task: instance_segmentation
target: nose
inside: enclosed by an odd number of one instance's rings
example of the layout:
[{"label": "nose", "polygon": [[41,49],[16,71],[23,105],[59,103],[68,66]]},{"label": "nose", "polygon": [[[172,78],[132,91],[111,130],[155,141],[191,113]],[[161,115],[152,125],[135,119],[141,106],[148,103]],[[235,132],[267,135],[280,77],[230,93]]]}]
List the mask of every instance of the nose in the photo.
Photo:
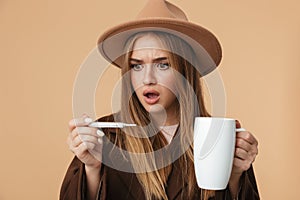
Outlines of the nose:
[{"label": "nose", "polygon": [[144,69],[144,72],[143,83],[146,85],[156,84],[157,83],[157,79],[156,76],[155,71],[151,64],[147,64]]}]

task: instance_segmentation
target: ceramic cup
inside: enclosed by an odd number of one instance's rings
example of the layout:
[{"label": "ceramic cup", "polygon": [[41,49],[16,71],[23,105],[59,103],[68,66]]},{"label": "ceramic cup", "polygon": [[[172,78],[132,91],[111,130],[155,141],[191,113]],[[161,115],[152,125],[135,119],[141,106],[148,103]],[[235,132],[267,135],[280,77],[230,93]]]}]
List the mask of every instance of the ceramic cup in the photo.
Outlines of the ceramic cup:
[{"label": "ceramic cup", "polygon": [[234,155],[235,148],[235,144],[236,132],[245,131],[243,128],[236,129],[236,124],[234,119],[225,118],[207,117],[196,117],[194,125],[194,159],[195,171],[197,183],[200,188],[212,190],[220,190],[225,189],[229,181],[231,173]]}]

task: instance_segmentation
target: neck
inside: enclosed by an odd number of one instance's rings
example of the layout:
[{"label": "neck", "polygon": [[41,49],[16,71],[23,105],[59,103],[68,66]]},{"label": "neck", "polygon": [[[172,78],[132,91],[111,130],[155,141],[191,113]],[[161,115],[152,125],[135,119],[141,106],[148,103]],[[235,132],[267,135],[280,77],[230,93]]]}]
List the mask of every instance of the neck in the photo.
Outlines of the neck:
[{"label": "neck", "polygon": [[151,112],[150,115],[151,121],[152,121],[158,126],[168,126],[175,125],[179,123],[178,116],[176,116],[174,112],[174,114],[168,114],[165,112]]},{"label": "neck", "polygon": [[161,126],[160,129],[161,132],[165,138],[168,144],[170,144],[170,143],[172,140],[176,132],[178,124],[174,125],[166,126]]}]

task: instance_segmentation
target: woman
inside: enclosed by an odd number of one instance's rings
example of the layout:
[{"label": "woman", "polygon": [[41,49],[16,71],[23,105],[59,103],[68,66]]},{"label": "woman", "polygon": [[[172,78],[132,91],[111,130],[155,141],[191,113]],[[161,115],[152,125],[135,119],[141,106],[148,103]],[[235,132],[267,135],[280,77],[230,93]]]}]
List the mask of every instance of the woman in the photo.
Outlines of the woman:
[{"label": "woman", "polygon": [[[138,124],[138,127],[123,129],[103,129],[104,134],[97,129],[87,126],[93,121],[87,116],[71,120],[69,124],[70,132],[68,139],[69,146],[75,157],[69,168],[62,186],[60,199],[199,199],[233,199],[237,197],[241,199],[259,199],[256,183],[251,165],[257,153],[257,141],[250,132],[241,132],[237,134],[236,151],[231,177],[227,189],[220,191],[201,190],[196,184],[193,161],[193,121],[196,116],[210,116],[204,105],[200,78],[214,69],[220,60],[220,55],[213,55],[210,48],[202,44],[201,49],[196,49],[191,41],[183,39],[177,32],[165,31],[165,25],[145,30],[140,29],[130,33],[126,33],[131,24],[126,24],[123,36],[117,35],[124,40],[123,44],[114,40],[108,41],[109,47],[116,48],[109,55],[109,50],[105,49],[105,42],[100,50],[106,58],[122,69],[122,103],[120,112],[100,119],[97,121],[119,121]],[[147,6],[147,12],[153,5],[157,11],[157,4],[162,3],[173,11],[179,8],[167,2],[155,0],[156,4],[150,1]],[[206,59],[202,47],[210,55]],[[101,40],[112,33],[107,32]],[[145,26],[144,20],[138,28]],[[211,43],[215,42],[214,38],[209,38]],[[213,60],[215,65],[207,65]]]}]

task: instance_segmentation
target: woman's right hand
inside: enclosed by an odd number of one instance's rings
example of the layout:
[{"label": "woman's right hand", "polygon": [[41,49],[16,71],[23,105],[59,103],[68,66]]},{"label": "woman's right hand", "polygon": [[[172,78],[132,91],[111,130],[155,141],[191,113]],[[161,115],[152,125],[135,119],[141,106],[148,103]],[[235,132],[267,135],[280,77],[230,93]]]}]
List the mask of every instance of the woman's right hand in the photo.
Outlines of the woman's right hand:
[{"label": "woman's right hand", "polygon": [[102,151],[103,143],[102,138],[105,134],[96,128],[88,127],[88,126],[93,120],[86,115],[83,115],[83,117],[70,120],[69,123],[69,130],[70,132],[67,141],[70,150],[76,155],[79,160],[85,164],[85,167],[96,168],[100,168],[101,164],[102,156]]}]

